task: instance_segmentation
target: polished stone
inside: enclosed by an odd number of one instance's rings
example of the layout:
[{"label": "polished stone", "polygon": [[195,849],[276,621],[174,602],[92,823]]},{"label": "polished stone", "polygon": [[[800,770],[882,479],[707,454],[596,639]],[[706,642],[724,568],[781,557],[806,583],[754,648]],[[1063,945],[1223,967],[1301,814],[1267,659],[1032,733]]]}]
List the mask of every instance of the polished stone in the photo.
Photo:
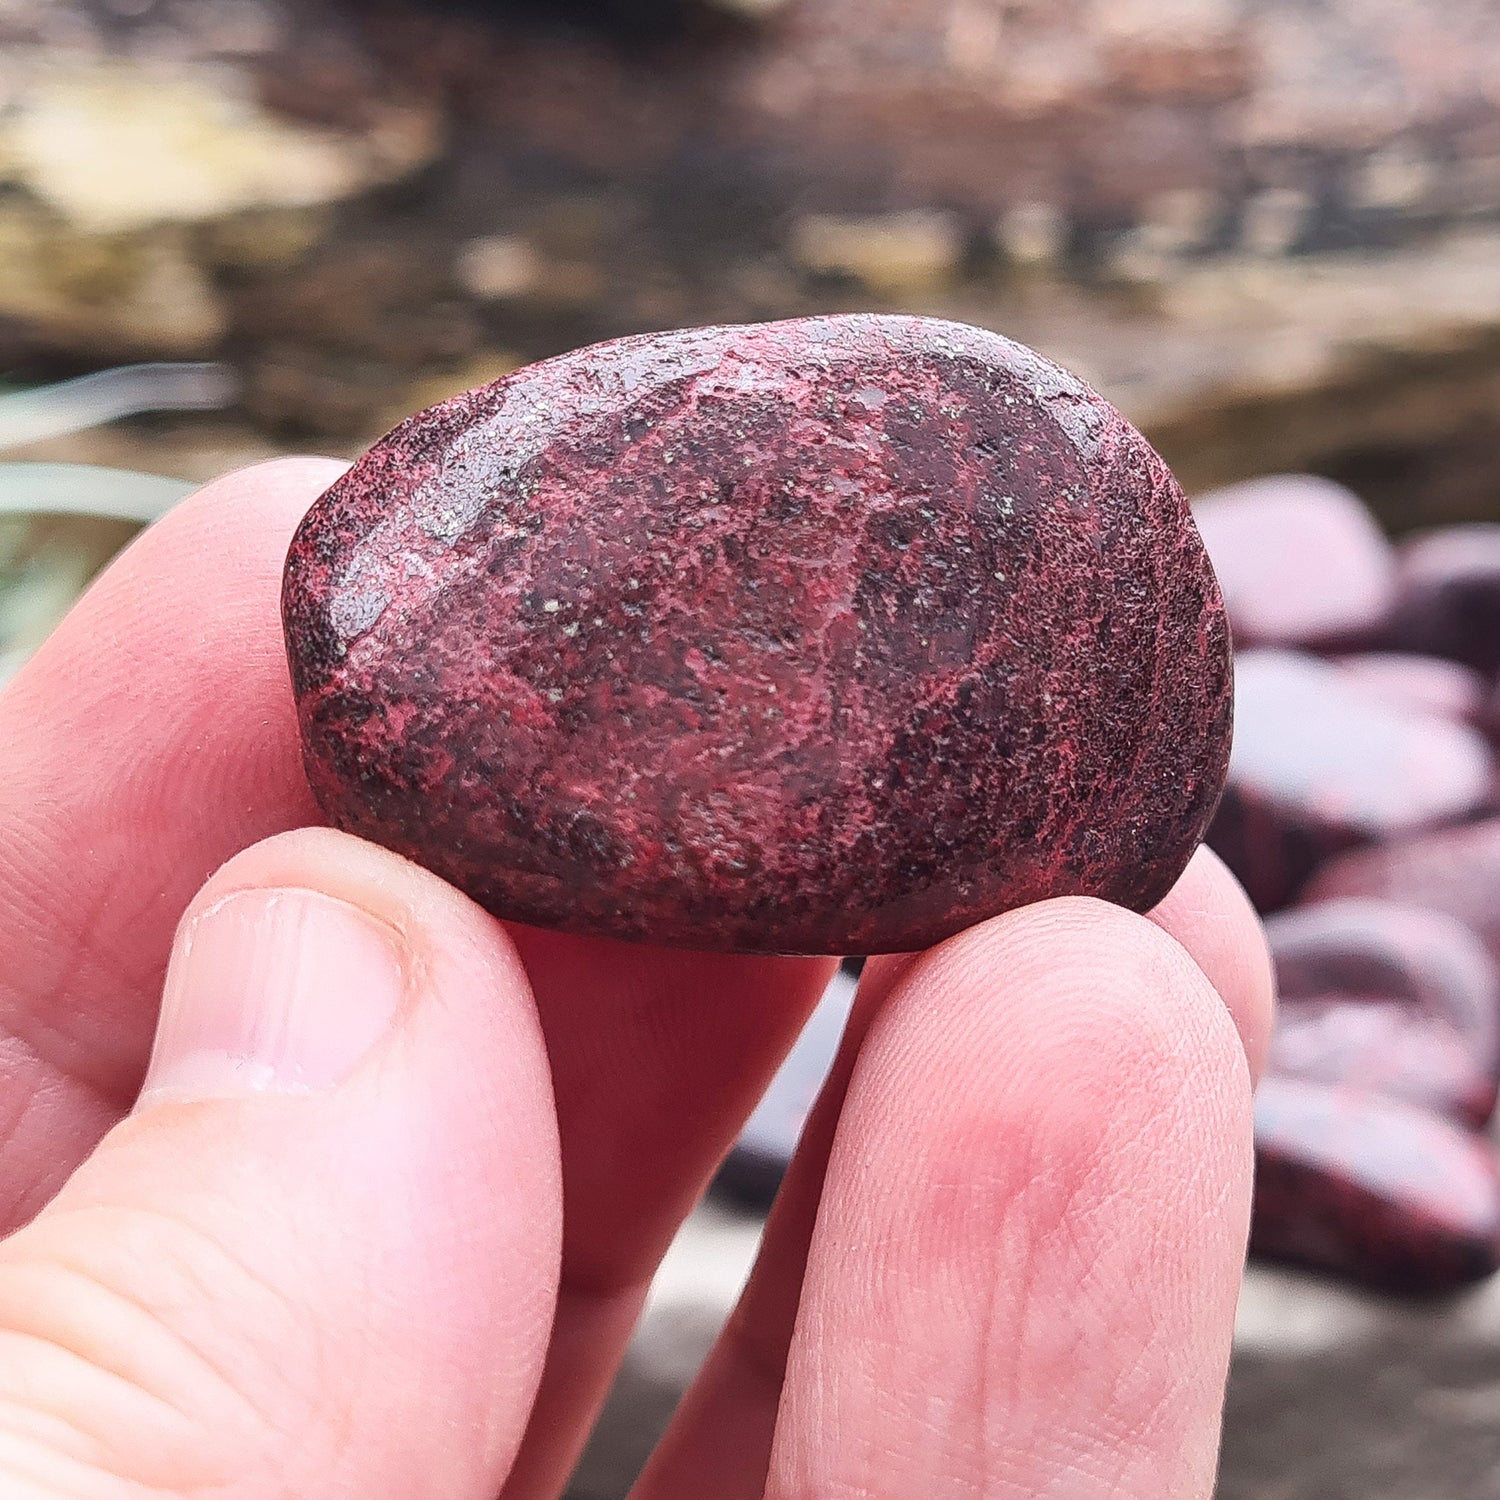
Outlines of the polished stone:
[{"label": "polished stone", "polygon": [[1303,1078],[1404,1101],[1452,1118],[1474,1130],[1485,1126],[1494,1114],[1497,1093],[1494,1073],[1479,1064],[1455,1026],[1410,1005],[1382,997],[1338,997],[1281,1001],[1267,1065],[1274,1076]]},{"label": "polished stone", "polygon": [[1500,970],[1478,937],[1457,918],[1420,907],[1372,898],[1352,897],[1321,902],[1277,913],[1266,920],[1265,931],[1275,966],[1278,992],[1283,1002],[1371,996],[1391,1001],[1454,1032],[1478,1070],[1493,1078],[1500,1063]]},{"label": "polished stone", "polygon": [[1305,1266],[1384,1290],[1408,1294],[1445,1294],[1477,1281],[1500,1269],[1500,1180],[1493,1143],[1436,1114],[1380,1095],[1298,1079],[1267,1077],[1256,1097],[1256,1195],[1251,1237],[1252,1254]]},{"label": "polished stone", "polygon": [[699,948],[855,953],[922,948],[986,916],[1045,897],[1087,893],[1145,911],[1169,890],[1201,836],[1222,786],[1230,716],[1228,637],[1219,594],[1179,487],[1151,448],[1107,403],[1057,366],[993,333],[923,318],[853,316],[627,338],[552,360],[424,411],[389,434],[315,505],[291,545],[282,600],[309,780],[331,821],[422,861],[502,916],[571,930]]},{"label": "polished stone", "polygon": [[1237,645],[1328,647],[1359,644],[1377,638],[1394,598],[1394,561],[1391,547],[1358,497],[1340,485],[1312,475],[1286,474],[1250,480],[1199,496],[1193,508],[1222,589]]},{"label": "polished stone", "polygon": [[1465,826],[1439,830],[1388,847],[1355,851],[1328,863],[1306,890],[1307,901],[1350,896],[1377,897],[1444,912],[1462,922],[1484,940],[1493,958],[1500,962],[1500,817],[1491,816]]},{"label": "polished stone", "polygon": [[1489,801],[1493,780],[1492,756],[1484,737],[1465,724],[1388,705],[1349,685],[1337,667],[1304,653],[1268,649],[1240,653],[1236,661],[1235,737],[1228,786],[1208,839],[1239,877],[1258,908],[1269,912],[1292,900],[1322,861],[1359,844],[1387,842],[1474,814]]},{"label": "polished stone", "polygon": [[1489,675],[1500,669],[1500,523],[1479,523],[1436,530],[1407,539],[1398,551],[1397,599],[1386,639],[1401,649],[1447,656],[1466,663]]}]

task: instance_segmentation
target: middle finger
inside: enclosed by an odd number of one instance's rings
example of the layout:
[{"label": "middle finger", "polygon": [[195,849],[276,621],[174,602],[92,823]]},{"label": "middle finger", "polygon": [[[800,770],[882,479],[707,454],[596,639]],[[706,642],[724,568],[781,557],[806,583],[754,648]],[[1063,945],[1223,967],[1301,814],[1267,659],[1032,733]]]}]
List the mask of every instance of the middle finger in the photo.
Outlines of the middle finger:
[{"label": "middle finger", "polygon": [[[682,1500],[700,1493],[710,1474],[718,1500],[760,1500],[809,1251],[817,1222],[827,1169],[847,1092],[869,1027],[924,955],[906,955],[870,961],[839,1056],[806,1128],[772,1213],[750,1281],[724,1332],[647,1469],[635,1500]],[[1201,849],[1170,895],[1149,918],[1182,946],[1221,996],[1239,1032],[1254,1077],[1258,1073],[1271,1023],[1273,988],[1269,958],[1259,923],[1241,888],[1216,856]]]}]

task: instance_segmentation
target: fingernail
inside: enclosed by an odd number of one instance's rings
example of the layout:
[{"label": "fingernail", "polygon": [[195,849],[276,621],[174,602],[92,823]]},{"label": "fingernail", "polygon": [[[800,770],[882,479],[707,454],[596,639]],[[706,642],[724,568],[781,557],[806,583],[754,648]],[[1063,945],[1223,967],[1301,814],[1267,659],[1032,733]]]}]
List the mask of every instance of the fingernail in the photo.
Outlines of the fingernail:
[{"label": "fingernail", "polygon": [[169,967],[156,1041],[141,1099],[225,1097],[266,1092],[308,1092],[343,1081],[391,1027],[405,994],[405,947],[395,929],[350,904],[315,891],[299,889],[259,889],[234,893],[206,908],[179,932]]}]

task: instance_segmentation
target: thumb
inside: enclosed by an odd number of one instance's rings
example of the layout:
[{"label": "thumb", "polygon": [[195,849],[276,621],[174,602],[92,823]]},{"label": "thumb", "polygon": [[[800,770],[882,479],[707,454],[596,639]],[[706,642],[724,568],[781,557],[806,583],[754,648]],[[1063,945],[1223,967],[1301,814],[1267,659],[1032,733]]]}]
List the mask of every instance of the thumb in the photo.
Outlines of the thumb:
[{"label": "thumb", "polygon": [[502,928],[451,888],[393,855],[324,829],[274,837],[237,857],[210,879],[177,930],[152,1066],[139,1102],[38,1218],[0,1245],[0,1494],[39,1500],[197,1496],[492,1500],[518,1445],[541,1368],[556,1294],[560,1225],[558,1149],[545,1054],[525,975]]}]

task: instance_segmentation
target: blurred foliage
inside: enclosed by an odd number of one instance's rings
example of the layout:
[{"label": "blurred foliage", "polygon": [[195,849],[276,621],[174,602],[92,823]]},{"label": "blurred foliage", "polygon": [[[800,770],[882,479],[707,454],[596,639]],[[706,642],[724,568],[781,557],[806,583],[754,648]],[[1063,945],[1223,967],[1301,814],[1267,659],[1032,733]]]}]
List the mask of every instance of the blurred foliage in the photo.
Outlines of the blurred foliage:
[{"label": "blurred foliage", "polygon": [[0,515],[0,682],[6,681],[52,630],[98,570],[140,529],[137,522],[106,517],[72,516]]},{"label": "blurred foliage", "polygon": [[[80,464],[0,462],[0,683],[7,681],[57,624],[96,573],[140,529],[189,492],[194,486],[157,476]],[[21,389],[0,384],[0,450],[145,412],[216,409],[233,398],[234,387],[222,365],[146,365],[107,370],[48,387]]]}]

